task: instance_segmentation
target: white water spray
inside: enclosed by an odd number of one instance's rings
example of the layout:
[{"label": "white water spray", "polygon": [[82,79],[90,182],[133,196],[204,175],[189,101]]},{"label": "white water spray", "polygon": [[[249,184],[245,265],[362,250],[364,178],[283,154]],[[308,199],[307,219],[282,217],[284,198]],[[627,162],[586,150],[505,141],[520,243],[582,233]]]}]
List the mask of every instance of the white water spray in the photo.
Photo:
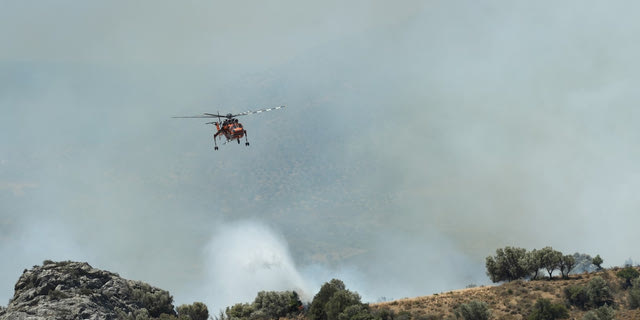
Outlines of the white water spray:
[{"label": "white water spray", "polygon": [[208,286],[205,290],[208,305],[213,312],[238,303],[252,302],[259,291],[274,291],[295,290],[302,298],[306,298],[310,292],[307,285],[298,271],[290,255],[286,241],[266,225],[262,223],[250,221],[243,221],[220,225],[205,250]]}]

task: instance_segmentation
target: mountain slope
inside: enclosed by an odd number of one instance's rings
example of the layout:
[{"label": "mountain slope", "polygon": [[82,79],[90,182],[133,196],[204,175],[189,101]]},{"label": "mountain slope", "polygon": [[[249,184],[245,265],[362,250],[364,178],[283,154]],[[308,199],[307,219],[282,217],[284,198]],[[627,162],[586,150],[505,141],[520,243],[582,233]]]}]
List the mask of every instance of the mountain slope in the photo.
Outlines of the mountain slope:
[{"label": "mountain slope", "polygon": [[[456,306],[475,300],[486,302],[493,313],[491,319],[526,319],[537,299],[542,298],[549,299],[554,303],[566,303],[564,289],[570,286],[579,285],[585,285],[592,279],[597,276],[604,278],[613,294],[617,320],[631,320],[640,319],[640,309],[630,310],[627,299],[628,291],[622,288],[623,280],[615,275],[619,270],[619,267],[598,272],[571,275],[569,279],[562,279],[526,281],[520,280],[496,286],[475,287],[415,298],[408,298],[394,301],[372,304],[371,307],[375,310],[387,308],[392,310],[397,314],[411,315],[411,319],[446,319],[454,316],[453,310]],[[583,310],[574,306],[568,306],[571,319],[581,319],[588,310]]]}]

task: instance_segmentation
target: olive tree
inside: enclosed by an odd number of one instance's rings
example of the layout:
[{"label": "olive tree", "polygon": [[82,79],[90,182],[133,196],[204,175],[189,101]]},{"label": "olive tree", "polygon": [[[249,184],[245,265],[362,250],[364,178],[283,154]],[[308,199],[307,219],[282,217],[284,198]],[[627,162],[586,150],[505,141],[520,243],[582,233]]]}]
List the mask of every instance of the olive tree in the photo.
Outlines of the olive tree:
[{"label": "olive tree", "polygon": [[531,277],[532,280],[537,280],[539,271],[543,268],[543,252],[540,250],[534,249],[526,254],[526,267],[528,271],[532,276]]},{"label": "olive tree", "polygon": [[593,258],[592,262],[597,268],[597,270],[602,270],[601,264],[603,263],[603,259],[601,258],[599,254]]},{"label": "olive tree", "polygon": [[549,279],[552,279],[552,274],[555,270],[560,268],[561,261],[563,256],[561,252],[555,250],[551,247],[546,247],[540,250],[541,252],[542,267],[549,273]]},{"label": "olive tree", "polygon": [[521,248],[511,247],[507,246],[496,250],[496,256],[490,256],[486,258],[486,269],[487,274],[493,282],[507,281],[511,281],[526,277],[529,273],[530,268],[528,266],[526,249]]},{"label": "olive tree", "polygon": [[560,259],[560,263],[559,265],[561,273],[563,278],[568,278],[569,274],[575,265],[576,263],[574,256],[570,255],[565,255]]}]

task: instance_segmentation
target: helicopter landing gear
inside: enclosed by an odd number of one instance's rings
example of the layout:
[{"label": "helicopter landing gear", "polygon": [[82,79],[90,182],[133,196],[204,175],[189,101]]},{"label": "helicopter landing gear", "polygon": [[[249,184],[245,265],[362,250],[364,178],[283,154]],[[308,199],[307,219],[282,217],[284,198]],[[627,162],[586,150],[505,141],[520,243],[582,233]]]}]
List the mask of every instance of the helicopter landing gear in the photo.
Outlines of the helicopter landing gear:
[{"label": "helicopter landing gear", "polygon": [[214,150],[218,150],[218,146],[216,146],[215,145]]},{"label": "helicopter landing gear", "polygon": [[248,131],[244,130],[245,140],[245,146],[249,146],[250,145],[248,141],[247,132]]},{"label": "helicopter landing gear", "polygon": [[214,139],[214,150],[218,150],[217,141],[216,142],[217,138],[217,134],[218,133],[214,134],[213,141]]}]

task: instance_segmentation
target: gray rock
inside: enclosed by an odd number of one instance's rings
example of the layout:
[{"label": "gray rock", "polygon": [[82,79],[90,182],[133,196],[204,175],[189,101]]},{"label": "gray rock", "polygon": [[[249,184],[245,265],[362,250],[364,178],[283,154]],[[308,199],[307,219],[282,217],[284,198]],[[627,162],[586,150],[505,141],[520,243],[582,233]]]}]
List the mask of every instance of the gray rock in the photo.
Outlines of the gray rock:
[{"label": "gray rock", "polygon": [[173,299],[168,292],[142,282],[123,279],[118,274],[93,268],[87,263],[66,261],[62,262],[45,261],[44,266],[35,266],[30,270],[25,269],[15,286],[15,294],[6,308],[0,307],[0,320],[25,320],[58,319],[64,320],[79,319],[132,319],[138,316],[158,317],[162,314],[175,315]]}]

